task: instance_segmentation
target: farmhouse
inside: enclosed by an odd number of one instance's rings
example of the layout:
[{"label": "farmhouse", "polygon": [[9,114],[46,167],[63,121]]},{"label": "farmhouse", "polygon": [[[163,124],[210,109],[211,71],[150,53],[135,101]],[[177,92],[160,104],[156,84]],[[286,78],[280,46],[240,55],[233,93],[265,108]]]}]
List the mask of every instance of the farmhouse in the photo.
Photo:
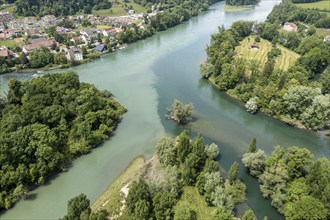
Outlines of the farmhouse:
[{"label": "farmhouse", "polygon": [[23,50],[21,50],[25,53],[29,53],[38,49],[42,48],[43,47],[47,47],[45,48],[51,49],[51,47],[55,44],[57,43],[53,40],[47,40],[45,41],[34,42],[33,44],[24,45],[23,48]]}]

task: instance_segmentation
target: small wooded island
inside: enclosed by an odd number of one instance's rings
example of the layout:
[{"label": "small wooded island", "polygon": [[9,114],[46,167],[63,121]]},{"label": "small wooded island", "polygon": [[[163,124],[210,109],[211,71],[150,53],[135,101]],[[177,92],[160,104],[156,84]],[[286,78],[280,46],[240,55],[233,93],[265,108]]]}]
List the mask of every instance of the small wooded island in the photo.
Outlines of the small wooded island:
[{"label": "small wooded island", "polygon": [[28,81],[22,82],[13,78],[9,83],[8,95],[0,98],[0,165],[0,209],[8,209],[23,195],[32,187],[42,184],[53,174],[65,170],[72,160],[81,155],[89,152],[103,141],[109,138],[126,110],[113,96],[110,91],[101,91],[91,84],[80,82],[77,73],[70,72],[62,74],[51,74]]}]

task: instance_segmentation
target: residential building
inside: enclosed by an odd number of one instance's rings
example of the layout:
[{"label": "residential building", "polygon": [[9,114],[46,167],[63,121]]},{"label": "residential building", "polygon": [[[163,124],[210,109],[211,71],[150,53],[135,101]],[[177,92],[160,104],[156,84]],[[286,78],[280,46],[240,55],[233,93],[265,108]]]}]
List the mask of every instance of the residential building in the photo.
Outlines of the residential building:
[{"label": "residential building", "polygon": [[48,15],[44,16],[40,19],[43,19],[41,20],[49,24],[53,24],[52,25],[56,24],[57,20],[55,16],[53,15]]},{"label": "residential building", "polygon": [[34,42],[36,43],[25,45],[23,46],[23,50],[21,50],[25,53],[30,53],[34,51],[42,48],[43,47],[47,47],[45,48],[51,49],[51,47],[55,44],[57,43],[53,40],[45,40],[47,41]]},{"label": "residential building", "polygon": [[14,57],[14,55],[13,51],[9,50],[6,48],[1,48],[0,51],[0,57],[4,57],[6,59],[13,57]]},{"label": "residential building", "polygon": [[96,46],[95,49],[95,50],[99,52],[103,52],[107,49],[106,48],[104,45],[100,44]]},{"label": "residential building", "polygon": [[12,35],[8,33],[0,33],[0,40],[8,40],[12,39]]},{"label": "residential building", "polygon": [[121,31],[123,30],[120,28],[108,28],[110,29],[106,29],[102,31],[102,34],[105,36],[112,36],[116,34]]},{"label": "residential building", "polygon": [[40,35],[41,34],[39,30],[33,28],[25,30],[25,34],[26,36],[31,35]]},{"label": "residential building", "polygon": [[83,54],[81,50],[82,49],[77,48],[74,48],[70,49],[66,52],[66,56],[68,60],[71,60],[72,59],[76,61],[79,61],[83,60]]},{"label": "residential building", "polygon": [[32,16],[28,17],[25,17],[23,20],[24,23],[30,25],[32,25],[36,23],[37,22],[37,18]]}]

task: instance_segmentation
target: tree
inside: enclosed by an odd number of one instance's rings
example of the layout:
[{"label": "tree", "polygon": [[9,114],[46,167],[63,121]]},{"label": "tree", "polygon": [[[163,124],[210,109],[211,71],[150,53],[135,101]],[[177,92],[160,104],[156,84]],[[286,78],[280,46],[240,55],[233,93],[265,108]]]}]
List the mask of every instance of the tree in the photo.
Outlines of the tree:
[{"label": "tree", "polygon": [[245,199],[246,192],[246,188],[245,184],[241,181],[240,180],[236,180],[231,184],[225,183],[225,187],[224,191],[225,195],[230,196],[232,201],[234,204],[235,205],[239,203],[244,202],[246,198]]},{"label": "tree", "polygon": [[214,67],[211,63],[207,62],[203,63],[200,66],[200,71],[201,77],[207,79],[212,75],[213,75],[215,71]]},{"label": "tree", "polygon": [[86,195],[82,194],[80,194],[80,195],[73,198],[68,201],[67,211],[67,215],[63,218],[66,219],[75,220],[79,220],[81,215],[84,213],[88,213],[88,217],[91,212],[89,199],[87,199]]},{"label": "tree", "polygon": [[191,154],[191,150],[190,139],[188,132],[188,130],[184,130],[177,138],[177,142],[178,140],[177,146],[178,158],[177,158],[180,163],[183,163],[187,157],[190,152]]},{"label": "tree", "polygon": [[66,64],[67,62],[67,58],[64,52],[58,52],[60,53],[56,53],[54,57],[54,63],[57,64]]},{"label": "tree", "polygon": [[171,111],[169,109],[170,115],[168,116],[171,120],[172,119],[178,123],[179,124],[187,122],[191,120],[192,113],[193,109],[193,105],[191,103],[183,106],[183,105],[179,100],[175,99],[173,102]]},{"label": "tree", "polygon": [[253,138],[251,144],[250,143],[248,153],[255,153],[256,151],[256,138]]},{"label": "tree", "polygon": [[217,185],[214,190],[211,194],[211,200],[213,205],[217,207],[224,207],[227,209],[225,210],[230,210],[230,211],[234,209],[235,205],[230,195],[226,195],[224,192],[224,188],[222,186],[218,185]]},{"label": "tree", "polygon": [[309,167],[312,163],[313,154],[307,149],[305,148],[301,148],[294,146],[288,148],[288,152],[285,156],[285,160],[287,165],[287,169],[289,173],[289,175],[291,179],[295,179],[300,177],[307,173],[307,170],[309,170]]},{"label": "tree", "polygon": [[[131,186],[128,194],[126,198],[126,204],[129,212],[135,216],[135,217],[139,218],[143,216],[144,218],[147,211],[145,210],[149,210],[150,205],[151,201],[151,197],[149,189],[149,187],[145,182],[143,179],[139,179],[139,182],[133,182]],[[137,205],[139,201],[139,206],[137,206]]]},{"label": "tree", "polygon": [[238,174],[239,170],[239,164],[235,161],[231,166],[228,172],[228,180],[230,184],[233,184],[237,179]]},{"label": "tree", "polygon": [[214,219],[219,220],[234,220],[235,218],[233,214],[230,210],[228,210],[224,207],[220,206],[215,209],[213,213]]},{"label": "tree", "polygon": [[174,209],[174,220],[194,220],[196,219],[194,213],[193,215],[193,211],[190,208],[190,207],[189,203],[185,202],[178,202]]},{"label": "tree", "polygon": [[173,206],[175,205],[176,201],[174,195],[167,191],[163,192],[160,192],[156,193],[153,199],[154,209],[154,213],[157,220],[159,220],[172,219],[173,217],[174,212],[173,211]]},{"label": "tree", "polygon": [[258,97],[254,97],[252,98],[251,98],[246,102],[245,107],[246,107],[248,112],[252,113],[256,113],[258,109],[258,104],[257,102],[259,98]]},{"label": "tree", "polygon": [[262,174],[265,168],[265,166],[266,156],[264,151],[259,149],[254,153],[245,153],[243,156],[242,161],[246,168],[247,167],[249,170],[251,175],[256,176],[258,176]]},{"label": "tree", "polygon": [[321,81],[323,91],[325,92],[323,93],[330,93],[330,70],[326,70],[323,74],[322,72],[320,83]]},{"label": "tree", "polygon": [[175,140],[171,138],[165,137],[158,142],[156,146],[156,152],[159,159],[160,163],[166,167],[166,166],[170,165],[172,166],[176,164],[177,160],[176,149],[175,144]]},{"label": "tree", "polygon": [[245,211],[244,216],[243,214],[242,220],[257,220],[257,218],[256,218],[252,209],[248,209],[250,210]]},{"label": "tree", "polygon": [[311,220],[323,220],[327,219],[328,214],[327,210],[321,202],[317,199],[310,196],[303,196],[302,198],[293,203],[288,203],[285,209],[285,215],[286,219],[291,220],[298,220],[302,219]]},{"label": "tree", "polygon": [[219,155],[219,149],[218,145],[217,145],[213,143],[211,144],[206,146],[205,149],[206,154],[209,158],[213,160],[214,159]]}]

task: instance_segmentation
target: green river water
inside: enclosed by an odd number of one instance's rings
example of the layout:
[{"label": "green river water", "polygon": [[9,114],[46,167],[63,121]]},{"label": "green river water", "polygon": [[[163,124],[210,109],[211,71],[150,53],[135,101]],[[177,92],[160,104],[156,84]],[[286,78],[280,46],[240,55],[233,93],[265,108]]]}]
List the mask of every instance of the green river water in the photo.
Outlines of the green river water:
[{"label": "green river water", "polygon": [[[192,135],[202,133],[207,143],[214,142],[219,145],[221,154],[220,164],[226,171],[234,161],[239,161],[253,137],[257,138],[258,147],[263,149],[269,154],[275,145],[279,144],[286,147],[294,145],[305,147],[312,151],[316,158],[321,157],[329,157],[329,139],[324,134],[301,130],[290,127],[281,122],[262,114],[253,115],[245,111],[244,106],[213,87],[208,81],[199,79],[199,65],[207,58],[204,50],[209,41],[211,34],[217,31],[218,26],[223,25],[228,28],[234,21],[241,19],[263,21],[279,1],[263,1],[255,9],[238,12],[224,12],[224,2],[212,5],[209,10],[185,23],[164,32],[159,33],[150,38],[134,43],[125,49],[103,57],[100,60],[73,68],[78,73],[82,81],[95,84],[98,88],[111,90],[120,101],[128,110],[113,137],[91,153],[83,156],[74,161],[69,171],[55,176],[44,185],[30,192],[28,198],[20,201],[11,209],[0,214],[0,219],[57,219],[63,216],[66,211],[67,200],[83,192],[93,202],[125,168],[135,156],[142,154],[148,156],[153,155],[155,143],[158,139],[167,135],[174,136],[178,134],[185,128],[190,128]],[[259,219],[267,215],[269,219],[283,219],[271,205],[269,200],[262,199],[257,180],[249,176],[241,164],[240,178],[244,180],[247,185],[247,205],[254,209]],[[185,127],[177,126],[173,121],[165,120],[166,108],[170,106],[174,98],[194,103],[194,121]],[[10,78],[30,79],[33,73],[12,73],[0,76],[2,92]]]}]

